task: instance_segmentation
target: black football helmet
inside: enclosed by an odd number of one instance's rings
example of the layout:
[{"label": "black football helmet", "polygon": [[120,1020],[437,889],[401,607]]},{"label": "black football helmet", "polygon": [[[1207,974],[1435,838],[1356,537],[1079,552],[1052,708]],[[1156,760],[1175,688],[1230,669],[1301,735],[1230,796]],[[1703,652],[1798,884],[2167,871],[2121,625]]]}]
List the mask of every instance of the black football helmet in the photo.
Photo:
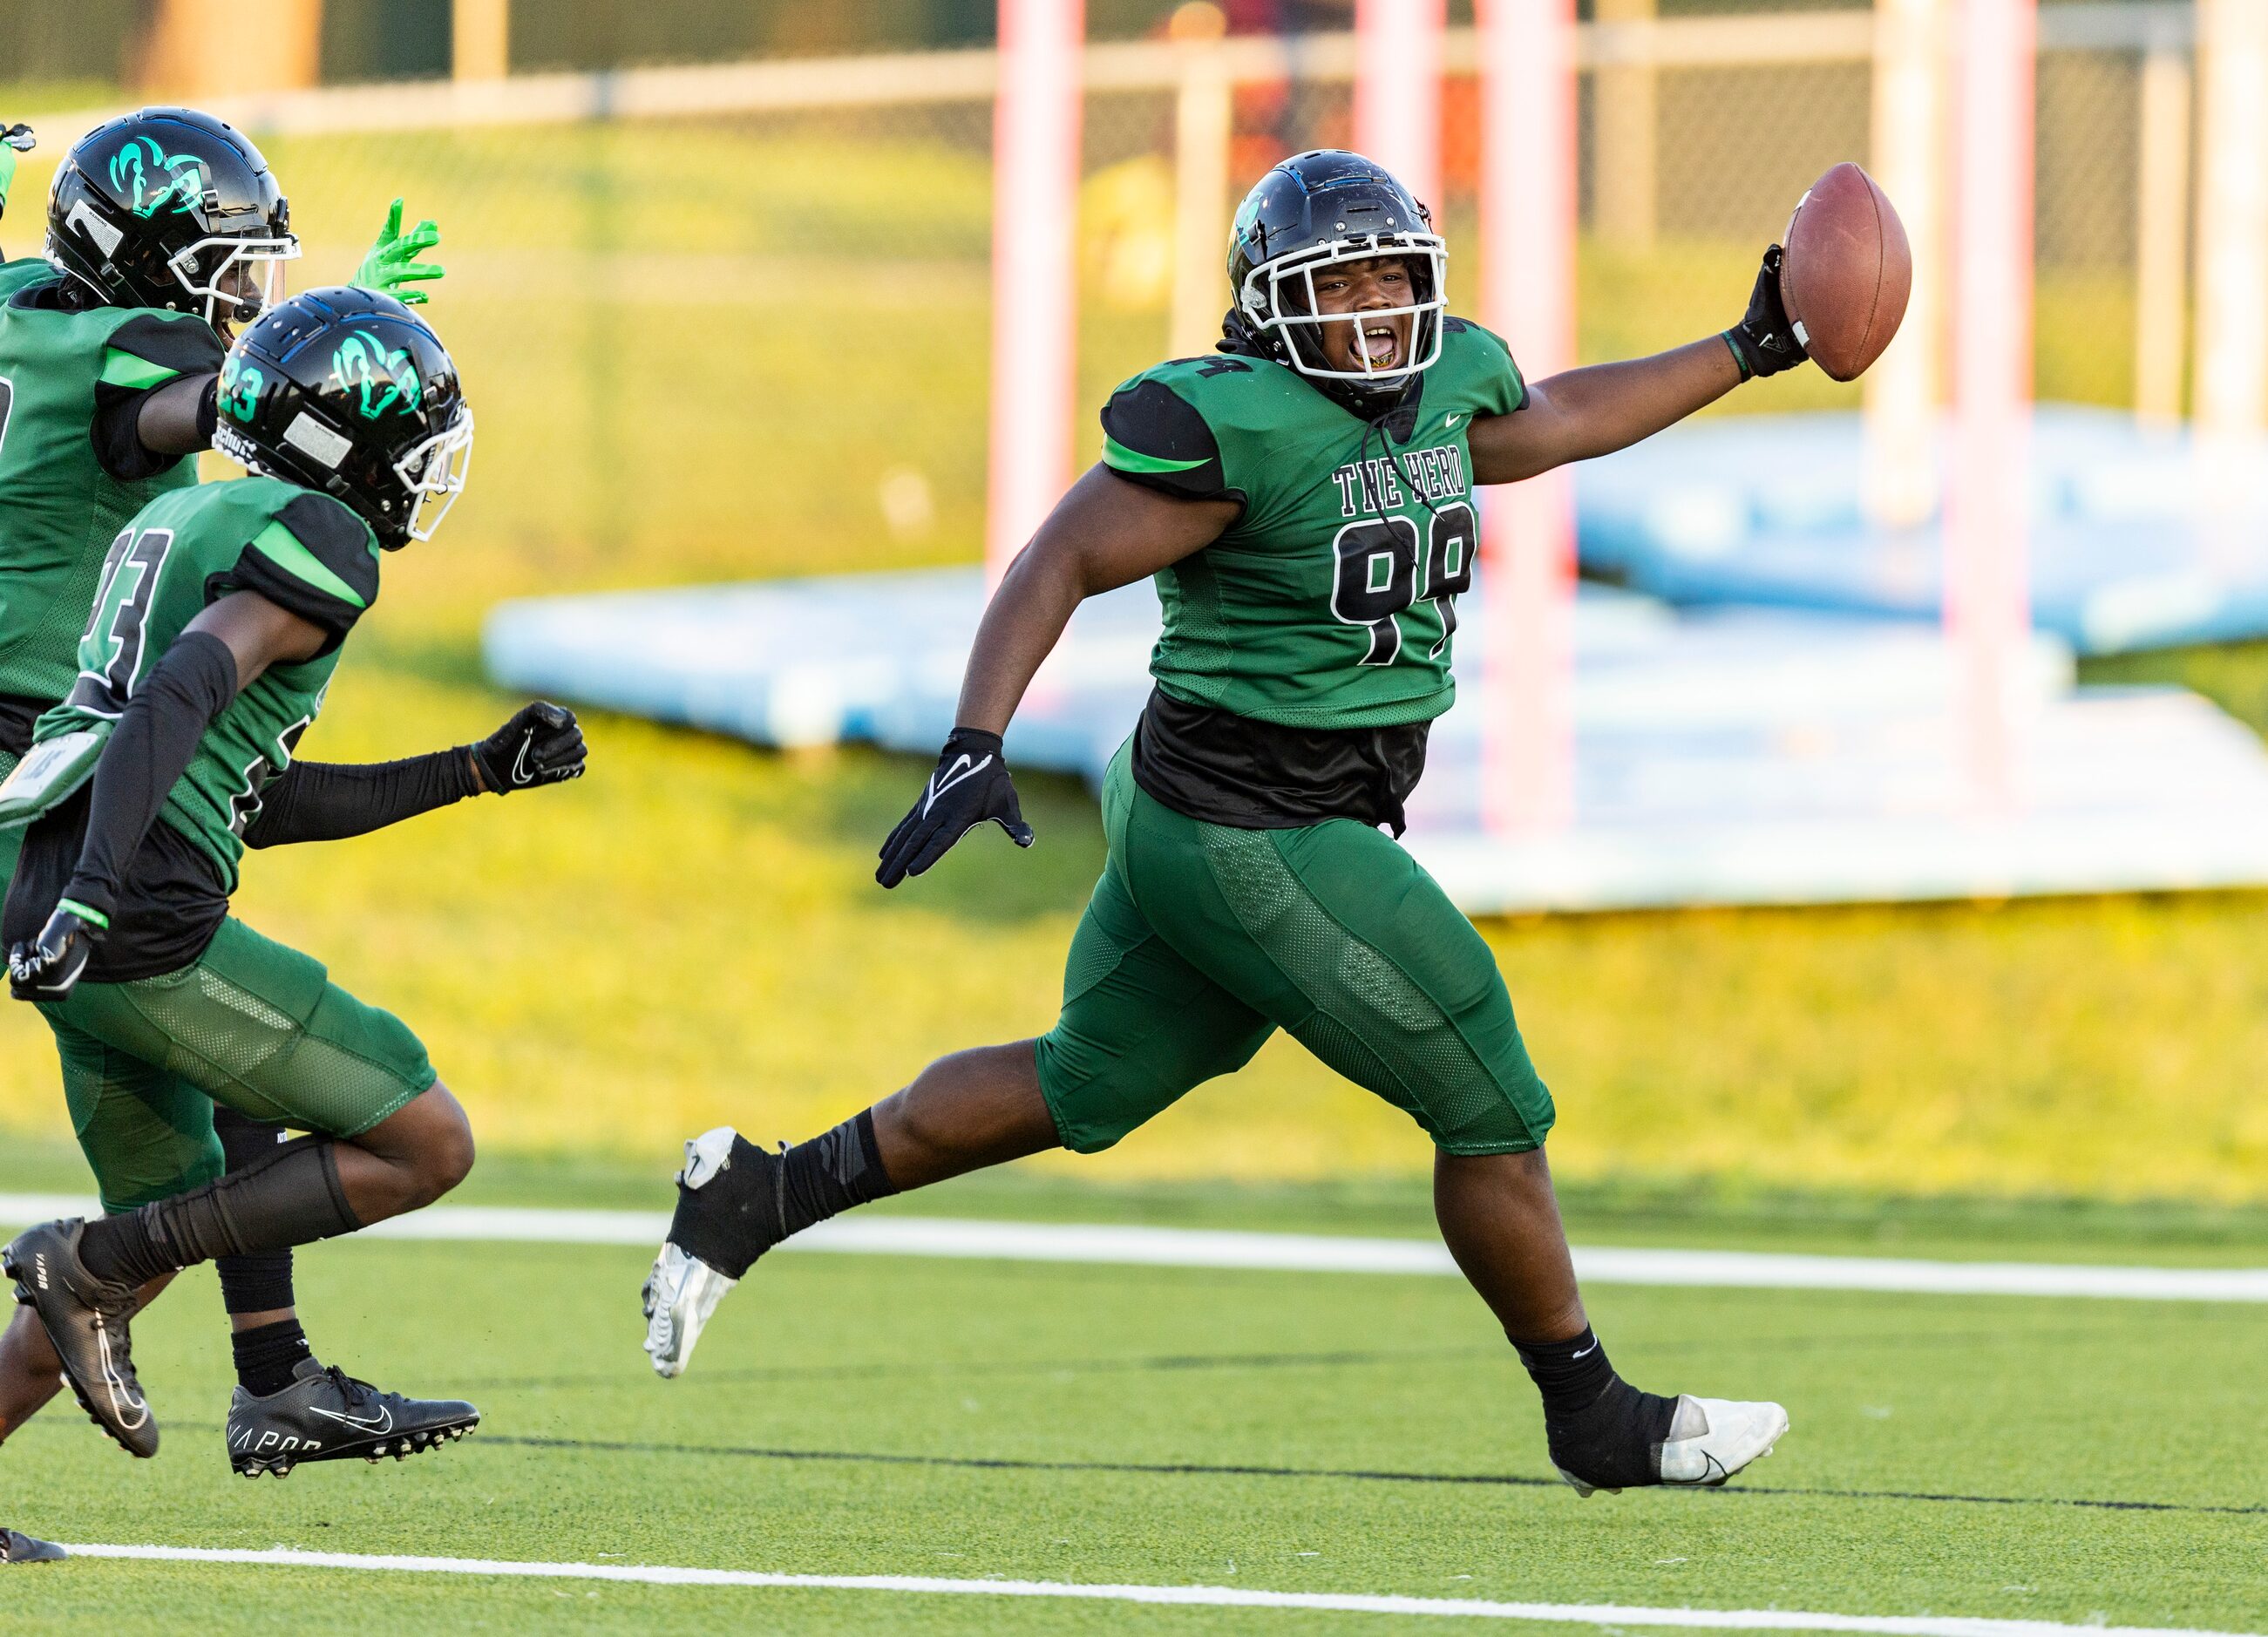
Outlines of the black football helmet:
[{"label": "black football helmet", "polygon": [[[215,448],[254,470],[329,494],[365,519],[387,549],[431,536],[466,483],[475,426],[453,360],[425,321],[396,299],[355,286],[303,291],[266,313],[235,342],[224,363],[218,387]],[[427,518],[427,502],[438,499],[440,505]]]},{"label": "black football helmet", "polygon": [[281,295],[283,263],[300,254],[290,228],[288,205],[261,153],[242,134],[210,114],[187,108],[154,107],[110,121],[77,143],[56,170],[48,203],[48,258],[110,305],[167,308],[195,314],[217,327],[250,321]]},{"label": "black football helmet", "polygon": [[[1235,216],[1227,257],[1234,324],[1248,343],[1311,379],[1359,413],[1399,395],[1410,380],[1438,361],[1442,343],[1447,251],[1425,207],[1385,169],[1358,153],[1320,149],[1295,155],[1270,170],[1249,191]],[[1406,262],[1413,288],[1412,304],[1366,315],[1410,319],[1409,356],[1388,367],[1374,368],[1358,348],[1361,370],[1340,371],[1329,366],[1322,343],[1323,324],[1335,321],[1318,313],[1313,276],[1330,264],[1395,256]]]}]

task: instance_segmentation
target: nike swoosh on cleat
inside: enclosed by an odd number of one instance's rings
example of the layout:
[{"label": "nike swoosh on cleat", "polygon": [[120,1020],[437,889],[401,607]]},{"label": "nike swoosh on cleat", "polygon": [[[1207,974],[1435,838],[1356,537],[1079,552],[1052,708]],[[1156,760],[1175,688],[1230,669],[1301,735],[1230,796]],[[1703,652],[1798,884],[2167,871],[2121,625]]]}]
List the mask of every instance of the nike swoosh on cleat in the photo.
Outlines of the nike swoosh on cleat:
[{"label": "nike swoosh on cleat", "polygon": [[312,1412],[358,1429],[379,1434],[384,1434],[392,1431],[394,1422],[390,1409],[381,1407],[377,1418],[359,1418],[311,1406]]}]

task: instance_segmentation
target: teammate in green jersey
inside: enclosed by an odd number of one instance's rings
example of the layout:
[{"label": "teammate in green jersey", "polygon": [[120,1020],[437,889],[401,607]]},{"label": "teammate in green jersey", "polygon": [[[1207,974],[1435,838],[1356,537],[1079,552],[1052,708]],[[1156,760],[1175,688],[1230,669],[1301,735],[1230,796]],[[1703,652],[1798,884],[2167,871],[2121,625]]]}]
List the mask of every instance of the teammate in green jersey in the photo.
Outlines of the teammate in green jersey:
[{"label": "teammate in green jersey", "polygon": [[1276,166],[1243,201],[1231,236],[1232,306],[1216,356],[1167,363],[1125,383],[1103,410],[1104,449],[1010,568],[980,623],[953,732],[918,802],[881,848],[881,885],[924,871],[968,830],[990,819],[1028,846],[1000,734],[1082,599],[1155,575],[1165,612],[1151,698],[1102,794],[1109,859],[1069,954],[1060,1020],[1044,1037],[948,1056],[851,1122],[775,1156],[723,1127],[688,1143],[674,1220],[646,1286],[647,1351],[661,1375],[681,1372],[718,1299],[771,1244],[848,1206],[1048,1148],[1103,1149],[1203,1081],[1236,1070],[1280,1027],[1329,1066],[1408,1111],[1434,1142],[1436,1217],[1457,1263],[1496,1315],[1542,1391],[1551,1461],[1579,1493],[1653,1484],[1719,1484],[1769,1449],[1788,1424],[1778,1405],[1644,1394],[1616,1375],[1584,1316],[1543,1154],[1554,1105],[1526,1053],[1502,980],[1479,934],[1395,840],[1432,719],[1450,704],[1454,601],[1473,571],[1475,484],[1509,483],[1638,442],[1759,375],[1804,361],[1778,298],[1778,247],[1770,250],[1740,325],[1665,354],[1525,382],[1498,338],[1446,312],[1444,247],[1422,205],[1381,168],[1355,154],[1320,151]]},{"label": "teammate in green jersey", "polygon": [[[252,315],[269,299],[270,276],[298,253],[284,200],[256,148],[222,122],[188,109],[150,108],[107,123],[77,144],[60,166],[48,202],[47,255],[0,262],[0,777],[28,747],[33,724],[77,679],[76,647],[107,552],[122,526],[151,499],[195,482],[194,453],[210,445],[223,350],[218,332]],[[222,1260],[219,1271],[241,1385],[258,1396],[311,1354],[296,1315],[290,1253]],[[0,1439],[35,1412],[61,1387],[57,1364],[27,1314],[0,1337]],[[412,302],[441,270],[417,259],[438,240],[431,222],[403,234],[399,201],[357,275],[366,287],[401,286]],[[279,1128],[227,1112],[221,1138],[234,1162],[249,1164],[283,1139]],[[0,887],[11,869],[21,831],[0,831]]]},{"label": "teammate in green jersey", "polygon": [[[296,746],[319,714],[343,643],[379,594],[380,550],[427,538],[461,487],[474,430],[452,362],[431,330],[393,298],[344,287],[298,296],[263,316],[231,350],[220,379],[217,445],[254,476],[159,495],[120,531],[92,600],[70,694],[40,719],[32,750],[0,793],[0,815],[30,822],[0,922],[14,995],[37,1003],[55,1034],[76,1132],[111,1216],[36,1227],[0,1255],[84,1407],[132,1454],[154,1454],[158,1433],[132,1368],[129,1320],[178,1269],[217,1257],[274,1251],[414,1209],[447,1192],[472,1163],[470,1131],[409,1029],[332,984],[320,962],[261,937],[227,914],[244,848],[357,835],[486,790],[501,793],[579,776],[585,748],[571,712],[534,704],[484,741],[398,763],[343,768],[296,762]],[[247,1476],[356,1454],[401,1456],[469,1429],[478,1414],[464,1403],[416,1404],[306,1360],[272,1395],[232,1407],[231,1461]],[[214,1103],[311,1132],[225,1175]]]}]

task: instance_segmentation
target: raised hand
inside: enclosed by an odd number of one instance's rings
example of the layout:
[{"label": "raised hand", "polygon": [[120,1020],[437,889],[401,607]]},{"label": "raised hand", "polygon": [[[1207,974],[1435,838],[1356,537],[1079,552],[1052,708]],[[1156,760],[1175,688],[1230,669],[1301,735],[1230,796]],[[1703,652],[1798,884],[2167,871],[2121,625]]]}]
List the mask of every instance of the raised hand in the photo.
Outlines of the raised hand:
[{"label": "raised hand", "polygon": [[437,225],[430,219],[422,221],[406,235],[401,231],[404,201],[399,197],[393,202],[386,222],[351,282],[360,287],[390,295],[412,306],[427,303],[428,292],[413,287],[419,283],[438,280],[445,277],[446,269],[416,259],[438,245],[441,237]]}]

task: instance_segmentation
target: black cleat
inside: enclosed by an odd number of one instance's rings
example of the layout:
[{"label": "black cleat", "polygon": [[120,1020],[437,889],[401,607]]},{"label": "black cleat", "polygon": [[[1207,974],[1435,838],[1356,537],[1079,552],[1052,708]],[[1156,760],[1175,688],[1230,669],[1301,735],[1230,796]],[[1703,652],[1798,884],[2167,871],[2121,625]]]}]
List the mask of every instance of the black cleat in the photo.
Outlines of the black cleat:
[{"label": "black cleat", "polygon": [[731,1127],[718,1127],[685,1143],[685,1163],[678,1176],[678,1200],[671,1228],[642,1291],[642,1308],[649,1324],[644,1346],[656,1372],[666,1379],[682,1374],[708,1319],[762,1250],[779,1237],[782,1157],[747,1142]]},{"label": "black cleat", "polygon": [[0,1565],[39,1563],[63,1560],[69,1555],[62,1546],[25,1535],[13,1530],[0,1528]]},{"label": "black cleat", "polygon": [[360,1456],[372,1463],[388,1455],[397,1461],[460,1438],[477,1427],[481,1415],[473,1405],[460,1401],[415,1399],[386,1391],[309,1359],[298,1362],[291,1384],[267,1397],[255,1397],[239,1386],[233,1395],[226,1426],[226,1441],[232,1470],[250,1478],[269,1472],[281,1479],[298,1464]]},{"label": "black cleat", "polygon": [[22,1234],[0,1252],[0,1269],[16,1282],[18,1301],[33,1309],[78,1401],[95,1423],[131,1455],[147,1459],[157,1452],[160,1432],[140,1387],[132,1364],[129,1325],[139,1296],[132,1287],[96,1279],[81,1262],[77,1250],[85,1224],[82,1219],[64,1219],[42,1224]]}]

